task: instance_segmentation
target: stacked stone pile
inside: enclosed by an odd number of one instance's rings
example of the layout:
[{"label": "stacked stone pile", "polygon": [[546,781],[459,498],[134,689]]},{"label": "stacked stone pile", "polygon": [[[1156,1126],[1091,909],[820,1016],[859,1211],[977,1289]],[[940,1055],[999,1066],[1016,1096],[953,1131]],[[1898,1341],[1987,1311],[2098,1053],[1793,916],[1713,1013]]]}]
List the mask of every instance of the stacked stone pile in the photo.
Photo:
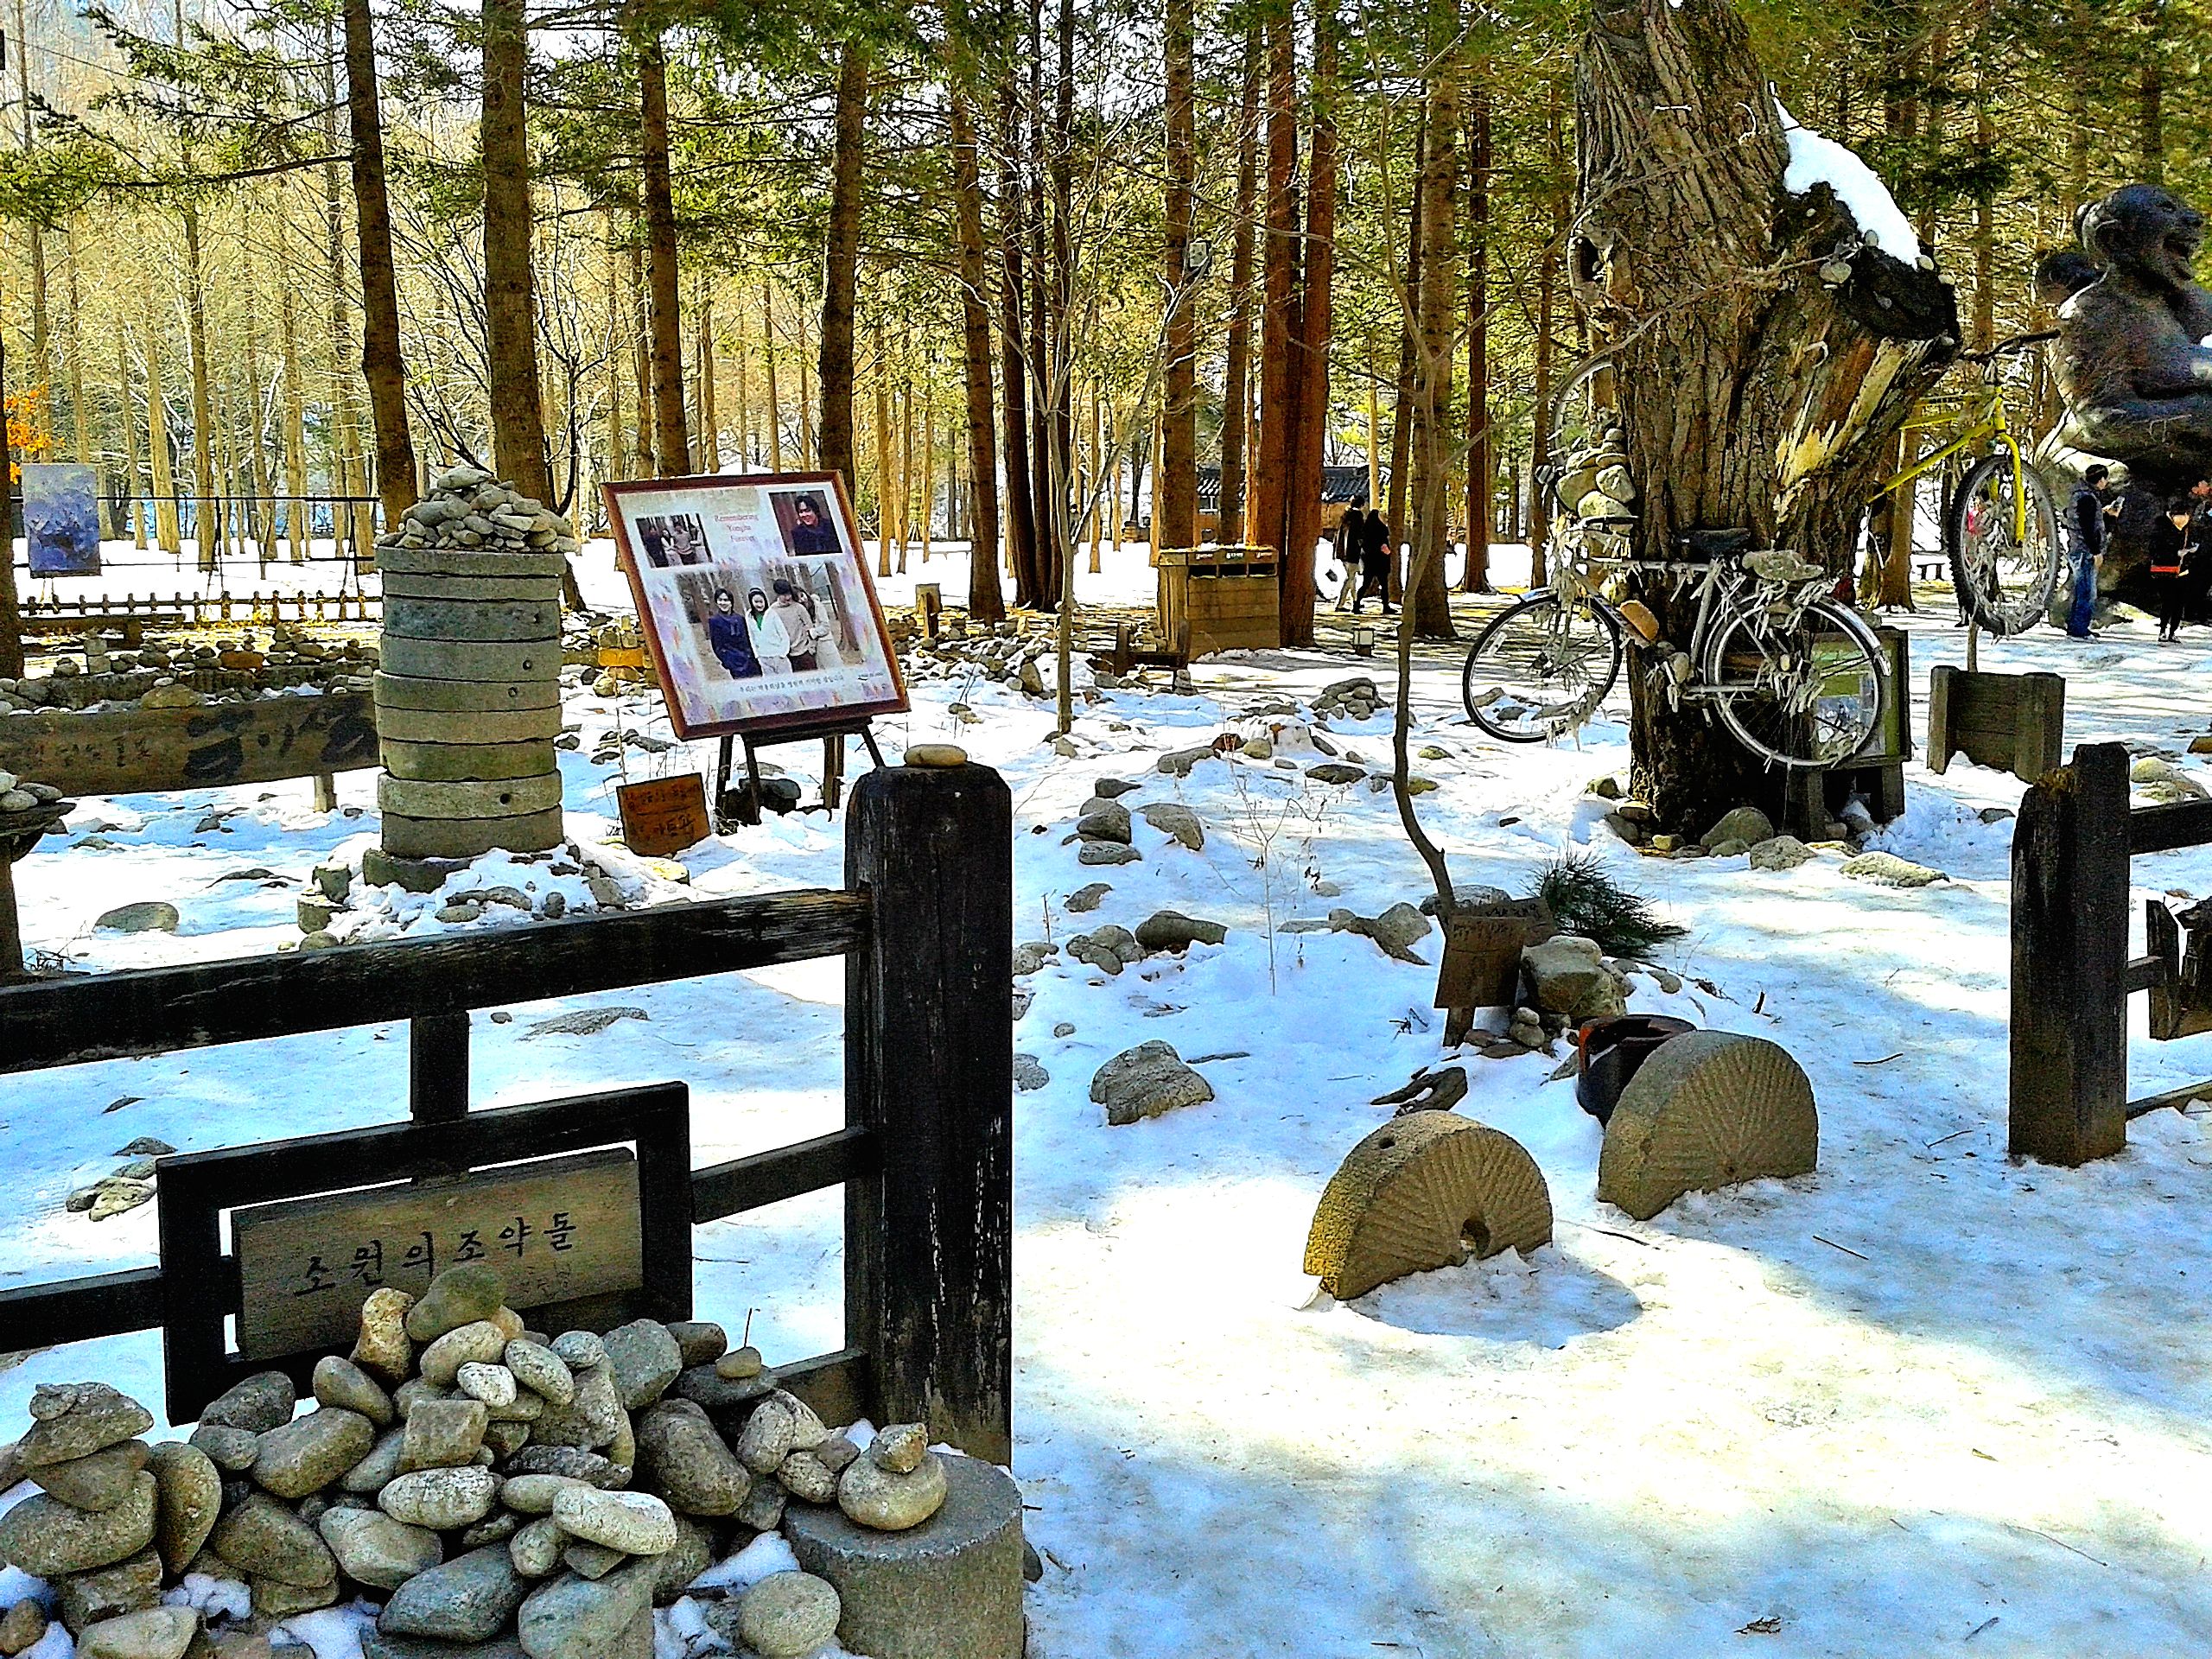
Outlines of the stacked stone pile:
[{"label": "stacked stone pile", "polygon": [[380,671],[374,684],[385,773],[378,779],[384,851],[403,858],[469,858],[499,847],[515,852],[543,851],[562,839],[561,786],[552,741],[560,734],[560,576],[577,543],[567,520],[475,468],[448,470],[378,546],[385,596]]},{"label": "stacked stone pile", "polygon": [[155,709],[196,706],[205,702],[244,701],[302,686],[331,691],[367,691],[377,659],[376,647],[355,640],[320,641],[289,626],[279,626],[261,647],[250,634],[223,638],[207,645],[109,652],[96,636],[81,643],[82,657],[59,656],[48,675],[0,680],[0,713],[60,712],[130,705]]},{"label": "stacked stone pile", "polygon": [[[850,1541],[918,1529],[981,1478],[1005,1486],[1018,1652],[1020,1497],[995,1471],[932,1452],[918,1424],[856,1438],[835,1431],[715,1324],[637,1321],[608,1332],[535,1333],[508,1307],[498,1274],[476,1262],[443,1273],[418,1300],[388,1287],[367,1297],[352,1355],[318,1362],[310,1409],[296,1416],[294,1385],[281,1371],[250,1376],[207,1407],[189,1440],[147,1444],[152,1414],[102,1382],[39,1388],[29,1433],[0,1451],[0,1491],[27,1477],[42,1489],[0,1516],[0,1558],[48,1582],[41,1599],[93,1659],[168,1659],[267,1652],[251,1639],[284,1618],[362,1598],[382,1605],[361,1636],[365,1659],[652,1659],[655,1609],[691,1594],[705,1625],[759,1659],[798,1659],[830,1642],[846,1612],[833,1579],[858,1551]],[[779,1572],[719,1597],[715,1563],[810,1510],[820,1516],[805,1544],[817,1573]],[[196,1610],[224,1605],[213,1580],[245,1584],[253,1616],[240,1628]],[[0,1628],[0,1653],[17,1652],[38,1613],[12,1609]],[[916,1540],[944,1540],[944,1522]]]}]

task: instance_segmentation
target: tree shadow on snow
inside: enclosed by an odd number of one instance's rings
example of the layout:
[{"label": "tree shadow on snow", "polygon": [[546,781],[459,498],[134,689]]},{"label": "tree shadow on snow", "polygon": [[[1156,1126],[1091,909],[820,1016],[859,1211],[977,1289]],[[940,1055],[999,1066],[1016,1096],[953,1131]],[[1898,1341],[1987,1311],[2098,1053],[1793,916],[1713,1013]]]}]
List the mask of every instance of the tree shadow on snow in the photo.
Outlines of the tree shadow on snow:
[{"label": "tree shadow on snow", "polygon": [[[1560,1349],[1577,1338],[1618,1329],[1637,1317],[1642,1306],[1630,1288],[1609,1274],[1548,1248],[1525,1258],[1517,1252],[1407,1275],[1344,1304],[1354,1314],[1411,1333]],[[1332,1326],[1340,1334],[1357,1327]]]}]

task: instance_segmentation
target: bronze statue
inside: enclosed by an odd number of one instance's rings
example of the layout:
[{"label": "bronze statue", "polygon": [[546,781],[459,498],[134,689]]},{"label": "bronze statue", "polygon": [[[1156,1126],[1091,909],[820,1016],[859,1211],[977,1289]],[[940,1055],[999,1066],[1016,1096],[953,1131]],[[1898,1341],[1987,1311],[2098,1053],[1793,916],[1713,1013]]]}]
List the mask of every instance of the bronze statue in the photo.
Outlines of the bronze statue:
[{"label": "bronze statue", "polygon": [[2037,274],[2047,299],[2063,298],[2053,367],[2069,414],[2056,437],[2069,450],[2125,465],[2129,474],[2126,502],[2099,584],[2105,593],[2139,601],[2147,590],[2143,543],[2162,505],[2212,472],[2212,294],[2193,278],[2192,263],[2203,238],[2204,216],[2160,187],[2133,183],[2083,208],[2077,221],[2081,246],[2047,257]]}]

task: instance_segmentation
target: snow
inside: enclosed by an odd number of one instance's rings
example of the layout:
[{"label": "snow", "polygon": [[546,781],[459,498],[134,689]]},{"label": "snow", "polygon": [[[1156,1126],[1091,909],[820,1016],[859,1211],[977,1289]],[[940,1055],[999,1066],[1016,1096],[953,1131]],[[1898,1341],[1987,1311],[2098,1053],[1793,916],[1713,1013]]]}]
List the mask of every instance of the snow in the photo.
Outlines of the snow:
[{"label": "snow", "polygon": [[[1343,905],[1369,916],[1426,889],[1387,792],[1325,787],[1268,762],[1206,760],[1179,781],[1154,769],[1159,754],[1268,724],[1246,709],[1389,664],[1289,650],[1200,663],[1192,695],[1116,691],[1081,710],[1071,760],[1050,747],[1050,709],[986,680],[925,681],[883,744],[950,740],[1006,774],[1015,795],[1017,938],[1053,938],[1171,906],[1227,924],[1228,941],[1104,978],[1061,957],[1026,981],[1035,998],[1014,1034],[1052,1079],[1016,1100],[1016,1467],[1046,1575],[1028,1598],[1040,1656],[1732,1652],[1758,1620],[1764,1655],[1916,1656],[1974,1637],[1977,1655],[2201,1655],[2212,1631],[2203,1541],[2212,1522],[2212,1111],[2163,1112],[2133,1123],[2126,1154],[2075,1172],[2005,1157],[2010,822],[2022,785],[1961,762],[1942,778],[1908,765],[1908,813],[1872,842],[1952,878],[1915,892],[1846,879],[1831,853],[1789,873],[1644,859],[1609,836],[1584,785],[1626,766],[1625,704],[1557,747],[1502,748],[1463,721],[1454,652],[1423,653],[1414,686],[1424,822],[1449,850],[1454,879],[1522,892],[1563,850],[1587,850],[1689,930],[1658,954],[1681,991],[1637,976],[1631,1006],[1773,1038],[1807,1066],[1822,1112],[1819,1172],[1690,1198],[1641,1224],[1593,1198],[1599,1134],[1546,1057],[1468,1061],[1473,1087],[1461,1110],[1520,1138],[1547,1175],[1559,1224],[1551,1246],[1419,1276],[1338,1305],[1298,1271],[1315,1199],[1339,1160],[1388,1111],[1367,1102],[1441,1057],[1433,933],[1401,964],[1358,936],[1284,928]],[[385,1026],[35,1074],[1,1084],[0,1287],[152,1262],[155,1205],[94,1225],[60,1205],[134,1136],[155,1134],[188,1151],[403,1116],[406,1033]],[[373,773],[349,773],[326,815],[298,785],[90,801],[16,870],[29,943],[99,969],[264,952],[296,936],[291,901],[310,868],[374,830]],[[540,1005],[474,1021],[472,1077],[480,1106],[676,1077],[690,1082],[699,1164],[826,1132],[842,1121],[842,967],[831,960]],[[825,1192],[697,1230],[696,1302],[783,1363],[842,1344],[842,1204]],[[2067,672],[2069,741],[2120,738],[2178,755],[2202,728],[2212,638],[2159,648],[2139,620],[2082,649],[2050,629],[1981,646],[1984,669]],[[679,861],[696,894],[839,883],[843,821],[809,813],[703,845]],[[1086,1086],[1104,1059],[1151,1037],[1204,1061],[1214,1102],[1109,1130]],[[1201,853],[1137,823],[1141,864],[1084,868],[1063,838],[1095,778],[1141,779],[1129,804],[1180,800],[1206,823]],[[155,1332],[34,1353],[0,1376],[0,1424],[18,1424],[36,1383],[99,1375],[160,1409],[160,1342]],[[595,852],[613,825],[597,742],[618,721],[667,735],[647,700],[580,697],[583,750],[562,755],[570,834]],[[2196,1048],[2148,1041],[2139,999],[2131,1011],[2132,1093],[2206,1075]],[[2138,860],[2138,895],[2212,893],[2212,849]],[[1920,724],[1929,668],[1964,655],[1947,609],[1909,619]],[[149,897],[179,905],[177,936],[92,933],[99,910]],[[550,1014],[620,1004],[648,1012],[588,1036],[526,1034]],[[1147,591],[1141,547],[1078,582],[1094,598]],[[1387,720],[1331,734],[1371,767],[1387,760]],[[1114,888],[1096,912],[1069,916],[1064,897],[1094,879]],[[662,768],[712,763],[703,743],[630,760]],[[965,550],[907,575],[961,587]]]},{"label": "snow", "polygon": [[1865,235],[1885,252],[1910,265],[1918,259],[1923,250],[1917,234],[1877,174],[1850,149],[1802,125],[1777,100],[1789,157],[1784,178],[1785,188],[1794,194],[1807,194],[1816,183],[1828,185]]}]

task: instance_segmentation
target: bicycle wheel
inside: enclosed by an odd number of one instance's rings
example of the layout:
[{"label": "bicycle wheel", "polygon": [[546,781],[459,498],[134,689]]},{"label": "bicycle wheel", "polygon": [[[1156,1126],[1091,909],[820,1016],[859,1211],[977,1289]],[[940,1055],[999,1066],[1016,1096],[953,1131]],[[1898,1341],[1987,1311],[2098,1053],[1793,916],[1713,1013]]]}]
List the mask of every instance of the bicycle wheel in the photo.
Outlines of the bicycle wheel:
[{"label": "bicycle wheel", "polygon": [[2015,477],[2012,455],[2000,450],[1975,461],[1948,503],[1945,517],[1945,547],[1961,607],[1983,627],[2000,637],[2023,632],[2044,617],[2066,563],[2057,512],[2047,486],[2031,466],[2023,463],[2018,475],[2025,495],[2025,536],[2015,537]]},{"label": "bicycle wheel", "polygon": [[1705,684],[1723,724],[1739,742],[1769,764],[1790,768],[1821,768],[1840,764],[1859,752],[1880,722],[1889,690],[1879,646],[1855,613],[1826,601],[1808,606],[1796,627],[1777,630],[1764,608],[1738,612],[1713,631],[1704,670]]},{"label": "bicycle wheel", "polygon": [[1566,607],[1548,590],[1523,599],[1488,623],[1474,641],[1463,670],[1463,700],[1472,721],[1491,735],[1508,742],[1536,742],[1553,738],[1581,724],[1593,713],[1617,681],[1624,658],[1620,625],[1607,606],[1586,598]]}]

